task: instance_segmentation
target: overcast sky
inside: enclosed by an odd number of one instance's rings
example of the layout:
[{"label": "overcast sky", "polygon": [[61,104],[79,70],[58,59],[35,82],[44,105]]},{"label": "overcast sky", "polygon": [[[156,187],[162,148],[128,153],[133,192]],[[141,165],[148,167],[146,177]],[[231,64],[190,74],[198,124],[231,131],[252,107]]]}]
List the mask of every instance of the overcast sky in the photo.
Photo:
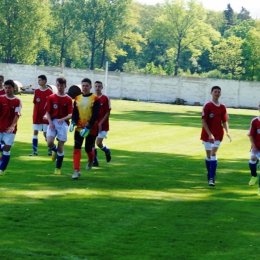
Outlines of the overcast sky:
[{"label": "overcast sky", "polygon": [[[231,4],[231,6],[235,12],[240,12],[242,6],[248,10],[251,14],[252,18],[256,18],[260,19],[260,0],[197,0],[203,4],[204,8],[217,11],[222,11],[226,9],[227,5],[227,4]],[[150,4],[163,3],[166,1],[162,0],[134,0],[136,1],[145,4]]]}]

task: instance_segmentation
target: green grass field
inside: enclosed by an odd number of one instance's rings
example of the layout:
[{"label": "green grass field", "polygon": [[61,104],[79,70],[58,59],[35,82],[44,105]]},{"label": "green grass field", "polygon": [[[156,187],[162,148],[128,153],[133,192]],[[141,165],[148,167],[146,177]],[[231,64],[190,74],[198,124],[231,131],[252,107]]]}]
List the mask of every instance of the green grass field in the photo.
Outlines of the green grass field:
[{"label": "green grass field", "polygon": [[82,173],[79,180],[72,180],[73,168],[72,162],[73,134],[69,133],[69,140],[65,146],[65,156],[61,176],[53,175],[55,165],[47,155],[47,149],[42,135],[39,135],[39,156],[33,158],[28,156],[31,151],[32,95],[22,95],[23,109],[18,128],[15,144],[12,150],[10,162],[5,175],[0,177],[0,260],[46,259],[97,260],[155,260],[159,259],[202,260],[214,260],[259,259],[260,249],[258,248],[260,236],[258,222],[260,217],[258,189],[258,185],[248,186],[250,176],[248,165],[250,144],[247,135],[251,119],[259,114],[257,110],[229,109],[232,143],[225,137],[218,152],[219,164],[217,174],[216,187],[208,187],[204,162],[205,152],[200,140],[201,122],[201,107],[183,106],[116,100],[112,100],[112,111],[110,119],[110,130],[108,138],[105,142],[112,152],[112,159],[110,163],[106,162],[103,152],[99,151],[100,167],[88,171],[84,170],[87,160],[86,155],[82,160]]}]

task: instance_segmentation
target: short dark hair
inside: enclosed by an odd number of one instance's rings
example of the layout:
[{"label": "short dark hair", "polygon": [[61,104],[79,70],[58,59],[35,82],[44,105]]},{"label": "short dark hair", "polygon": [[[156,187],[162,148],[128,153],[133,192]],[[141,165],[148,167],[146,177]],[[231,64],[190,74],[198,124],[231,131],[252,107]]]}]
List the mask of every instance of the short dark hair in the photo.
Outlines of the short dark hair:
[{"label": "short dark hair", "polygon": [[92,83],[90,79],[88,78],[84,78],[81,83],[86,82],[90,84],[91,86],[92,84]]},{"label": "short dark hair", "polygon": [[39,78],[46,81],[47,83],[47,77],[44,75],[39,75],[38,78]]},{"label": "short dark hair", "polygon": [[0,78],[3,78],[4,80],[4,76],[2,75],[0,75]]},{"label": "short dark hair", "polygon": [[66,86],[66,79],[63,77],[59,77],[61,78],[58,78],[55,80],[61,84],[65,84]]},{"label": "short dark hair", "polygon": [[103,83],[100,81],[96,81],[94,82],[102,85],[103,88]]},{"label": "short dark hair", "polygon": [[218,86],[213,86],[211,90],[211,92],[215,90],[215,89],[219,89],[221,92],[221,88]]},{"label": "short dark hair", "polygon": [[15,88],[15,84],[13,80],[8,80],[4,82],[4,85],[10,85],[14,88]]}]

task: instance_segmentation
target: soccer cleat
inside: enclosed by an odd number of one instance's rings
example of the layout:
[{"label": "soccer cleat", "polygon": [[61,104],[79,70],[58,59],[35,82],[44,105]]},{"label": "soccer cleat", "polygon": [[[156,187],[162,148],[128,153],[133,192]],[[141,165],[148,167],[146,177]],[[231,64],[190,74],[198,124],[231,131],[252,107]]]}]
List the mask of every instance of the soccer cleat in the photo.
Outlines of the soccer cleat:
[{"label": "soccer cleat", "polygon": [[105,151],[106,161],[109,162],[111,161],[111,156],[110,151],[108,148],[106,153]]},{"label": "soccer cleat", "polygon": [[93,161],[90,162],[90,160],[86,166],[86,170],[91,170],[91,169],[93,165]]},{"label": "soccer cleat", "polygon": [[57,168],[55,168],[54,174],[59,175],[61,175],[61,170]]},{"label": "soccer cleat", "polygon": [[0,176],[6,175],[4,174],[6,173],[2,170],[0,170]]},{"label": "soccer cleat", "polygon": [[211,186],[215,186],[214,180],[212,179],[210,179],[208,183],[210,187]]},{"label": "soccer cleat", "polygon": [[249,182],[250,187],[251,186],[255,185],[256,181],[257,183],[258,177],[252,176]]},{"label": "soccer cleat", "polygon": [[50,149],[48,149],[48,156],[52,156],[52,150]]},{"label": "soccer cleat", "polygon": [[37,156],[38,154],[38,153],[34,151],[30,154],[28,155],[30,156]]},{"label": "soccer cleat", "polygon": [[53,151],[52,154],[51,159],[53,160],[51,161],[56,161],[57,155],[57,153]]},{"label": "soccer cleat", "polygon": [[75,170],[73,175],[72,176],[73,179],[78,179],[79,178],[81,173],[79,171]]},{"label": "soccer cleat", "polygon": [[98,161],[94,161],[92,166],[96,167],[100,166],[99,165]]}]

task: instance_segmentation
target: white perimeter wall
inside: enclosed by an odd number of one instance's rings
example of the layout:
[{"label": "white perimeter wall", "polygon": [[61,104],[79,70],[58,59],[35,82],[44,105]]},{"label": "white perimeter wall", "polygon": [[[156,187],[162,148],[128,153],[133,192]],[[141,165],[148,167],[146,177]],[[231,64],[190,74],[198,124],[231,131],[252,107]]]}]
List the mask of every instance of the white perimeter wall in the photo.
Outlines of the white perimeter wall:
[{"label": "white perimeter wall", "polygon": [[[113,72],[108,72],[107,86],[105,86],[104,91],[110,98],[119,98],[136,99],[144,101],[152,101],[170,103],[175,102],[176,98],[183,99],[188,102],[184,104],[194,105],[195,102],[202,104],[211,99],[210,92],[212,86],[217,85],[221,87],[222,91],[221,102],[228,107],[234,107],[257,108],[260,97],[260,82],[254,82],[214,79],[191,77],[180,77],[136,74]],[[23,86],[33,85],[36,89],[38,76],[42,74],[46,75],[48,79],[48,84],[55,85],[56,78],[62,76],[67,79],[67,91],[71,85],[80,85],[82,79],[86,77],[90,78],[92,82],[99,80],[105,83],[105,72],[66,68],[48,67],[26,65],[8,64],[0,63],[0,75],[4,75],[5,80],[12,79],[21,82]]]}]

